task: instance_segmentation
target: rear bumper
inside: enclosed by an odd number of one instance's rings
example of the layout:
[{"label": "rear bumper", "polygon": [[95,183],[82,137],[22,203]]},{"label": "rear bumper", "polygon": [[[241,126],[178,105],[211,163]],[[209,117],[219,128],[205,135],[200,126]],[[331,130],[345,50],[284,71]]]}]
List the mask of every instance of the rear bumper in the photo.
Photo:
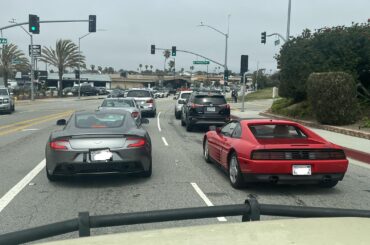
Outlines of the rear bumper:
[{"label": "rear bumper", "polygon": [[244,181],[247,182],[260,182],[277,183],[282,184],[286,183],[286,184],[290,183],[301,184],[313,184],[326,182],[331,181],[341,181],[343,178],[345,174],[343,173],[332,173],[328,174],[315,174],[308,176],[295,176],[288,174],[243,174]]},{"label": "rear bumper", "polygon": [[230,117],[226,117],[226,116],[224,117],[189,117],[189,122],[194,125],[222,125],[226,123],[230,120]]},{"label": "rear bumper", "polygon": [[0,104],[0,111],[4,111],[9,110],[11,109],[11,105],[8,103],[4,104]]}]

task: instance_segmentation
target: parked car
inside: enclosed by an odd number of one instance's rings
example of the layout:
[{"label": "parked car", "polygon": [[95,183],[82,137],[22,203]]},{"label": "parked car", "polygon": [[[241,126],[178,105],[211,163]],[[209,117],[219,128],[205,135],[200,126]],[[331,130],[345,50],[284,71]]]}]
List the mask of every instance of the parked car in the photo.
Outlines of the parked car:
[{"label": "parked car", "polygon": [[133,98],[108,98],[104,100],[99,108],[100,109],[107,109],[107,110],[111,109],[116,110],[116,109],[125,110],[129,112],[134,119],[138,125],[141,124],[141,112],[140,107]]},{"label": "parked car", "polygon": [[131,89],[133,90],[129,90],[126,97],[129,98],[134,98],[138,105],[140,106],[142,115],[146,114],[151,116],[154,117],[156,116],[156,103],[154,97],[154,96],[151,92],[151,91],[143,89]]},{"label": "parked car", "polygon": [[5,112],[10,114],[15,111],[15,105],[14,101],[13,96],[9,89],[5,87],[0,87],[0,111]]},{"label": "parked car", "polygon": [[230,107],[227,103],[225,97],[217,93],[205,92],[194,92],[187,100],[186,104],[182,108],[181,121],[181,125],[186,127],[186,131],[191,131],[195,125],[222,125],[226,123],[230,120]]},{"label": "parked car", "polygon": [[181,113],[183,105],[187,102],[186,101],[190,96],[192,92],[193,91],[181,91],[177,97],[177,99],[175,105],[175,117],[176,119],[180,119],[181,117]]},{"label": "parked car", "polygon": [[90,85],[81,85],[80,90],[80,94],[81,96],[85,96],[98,95],[98,90],[94,87]]},{"label": "parked car", "polygon": [[[72,96],[74,94],[73,91],[73,87],[67,87],[62,90],[63,95],[68,96]],[[77,94],[78,92],[78,86],[77,88]]]},{"label": "parked car", "polygon": [[106,97],[111,98],[123,98],[124,96],[124,91],[120,89],[115,89]]},{"label": "parked car", "polygon": [[247,120],[233,120],[221,128],[210,128],[211,130],[205,134],[203,141],[203,151],[204,157],[207,162],[216,162],[226,169],[229,175],[230,184],[235,188],[242,188],[246,183],[255,182],[286,183],[295,184],[318,184],[323,187],[331,188],[343,179],[348,167],[348,161],[342,148],[327,141],[309,129],[295,122],[269,119]]},{"label": "parked car", "polygon": [[98,95],[108,95],[109,93],[105,87],[99,87],[97,88],[98,92]]},{"label": "parked car", "polygon": [[[81,111],[73,113],[68,122],[64,119],[58,120],[57,125],[65,126],[62,130],[56,131],[51,134],[47,143],[45,152],[46,158],[46,176],[51,181],[58,180],[64,176],[99,173],[111,173],[140,174],[145,177],[150,177],[152,173],[152,151],[151,140],[147,131],[136,123],[129,112],[124,110],[98,110],[94,111]],[[148,123],[148,119],[143,119],[143,123]]]}]

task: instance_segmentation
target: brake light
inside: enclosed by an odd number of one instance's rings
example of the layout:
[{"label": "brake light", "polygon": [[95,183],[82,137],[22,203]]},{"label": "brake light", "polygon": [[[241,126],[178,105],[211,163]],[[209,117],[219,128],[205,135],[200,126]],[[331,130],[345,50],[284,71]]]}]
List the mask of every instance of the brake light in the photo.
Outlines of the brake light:
[{"label": "brake light", "polygon": [[198,107],[202,107],[203,105],[191,103],[191,108],[193,108],[193,109]]},{"label": "brake light", "polygon": [[252,157],[251,158],[255,160],[263,160],[270,159],[270,155],[269,152],[266,152],[256,151],[252,153]]},{"label": "brake light", "polygon": [[137,111],[133,112],[132,111],[131,115],[133,118],[137,118],[139,116],[139,112],[135,112]]},{"label": "brake light", "polygon": [[50,142],[50,147],[55,150],[68,150],[69,148],[69,141],[67,140],[57,140]]},{"label": "brake light", "polygon": [[150,99],[145,102],[147,103],[153,103],[153,99]]},{"label": "brake light", "polygon": [[146,142],[147,141],[143,138],[127,138],[127,141],[131,142],[128,144],[128,148],[132,148],[141,147],[145,146]]}]

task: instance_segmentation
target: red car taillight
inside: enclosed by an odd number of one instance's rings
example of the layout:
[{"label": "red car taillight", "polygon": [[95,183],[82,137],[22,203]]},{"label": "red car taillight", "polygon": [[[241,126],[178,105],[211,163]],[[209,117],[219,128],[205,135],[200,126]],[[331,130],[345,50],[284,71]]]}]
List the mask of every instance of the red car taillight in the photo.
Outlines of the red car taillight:
[{"label": "red car taillight", "polygon": [[191,108],[194,108],[192,109],[199,107],[203,107],[203,105],[191,103]]},{"label": "red car taillight", "polygon": [[139,112],[132,112],[131,115],[133,118],[137,118],[139,116]]},{"label": "red car taillight", "polygon": [[223,107],[227,109],[230,109],[230,105],[228,104],[222,104],[224,105],[220,105],[220,107]]},{"label": "red car taillight", "polygon": [[131,142],[129,143],[128,148],[132,148],[141,147],[145,146],[146,142],[147,141],[143,138],[137,138],[131,137],[133,138],[126,138],[128,139],[126,140]]},{"label": "red car taillight", "polygon": [[150,99],[145,102],[147,103],[153,103],[154,102],[153,99]]},{"label": "red car taillight", "polygon": [[68,150],[69,148],[69,141],[67,140],[57,140],[50,142],[50,147],[55,150]]},{"label": "red car taillight", "polygon": [[311,150],[277,150],[271,151],[261,150],[253,151],[250,159],[257,160],[327,160],[344,159],[346,158],[345,153],[341,150],[331,150],[333,149],[325,150],[320,150],[315,149]]}]

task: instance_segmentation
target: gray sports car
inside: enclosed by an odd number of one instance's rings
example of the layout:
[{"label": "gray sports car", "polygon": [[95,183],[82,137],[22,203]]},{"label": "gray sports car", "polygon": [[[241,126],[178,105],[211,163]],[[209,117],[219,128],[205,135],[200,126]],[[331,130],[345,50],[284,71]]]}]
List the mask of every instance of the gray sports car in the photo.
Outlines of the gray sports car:
[{"label": "gray sports car", "polygon": [[142,119],[140,107],[133,98],[108,98],[103,101],[101,106],[99,108],[100,110],[104,110],[109,109],[107,110],[114,109],[112,110],[120,109],[125,110],[131,113],[131,116],[136,120],[137,124],[141,124],[141,117]]},{"label": "gray sports car", "polygon": [[[46,170],[47,178],[51,181],[57,180],[64,176],[83,174],[104,173],[139,173],[145,177],[150,177],[152,172],[152,149],[150,136],[145,129],[136,124],[130,113],[124,110],[98,110],[96,111],[86,111],[76,112],[70,117],[68,121],[61,119],[57,121],[57,125],[64,125],[64,129],[52,132],[46,145]],[[142,123],[149,123],[148,119],[142,119]]]}]

